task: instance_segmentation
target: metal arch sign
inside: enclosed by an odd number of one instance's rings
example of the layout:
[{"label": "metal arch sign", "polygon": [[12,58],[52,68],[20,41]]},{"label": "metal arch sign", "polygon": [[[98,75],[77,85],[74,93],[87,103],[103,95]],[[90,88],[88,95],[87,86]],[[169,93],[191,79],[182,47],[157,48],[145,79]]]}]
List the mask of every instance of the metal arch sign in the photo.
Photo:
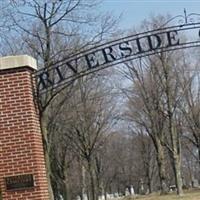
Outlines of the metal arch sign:
[{"label": "metal arch sign", "polygon": [[[60,86],[65,85],[81,76],[83,76],[95,71],[128,61],[139,58],[155,54],[160,52],[176,50],[184,48],[195,47],[200,46],[200,22],[194,23],[174,26],[163,28],[141,33],[133,35],[109,42],[90,49],[75,55],[66,60],[60,64],[55,65],[48,69],[43,69],[38,71],[35,75],[37,82],[39,93],[42,93],[49,89],[54,89]],[[191,35],[190,39],[185,40],[182,36],[190,34]]]}]

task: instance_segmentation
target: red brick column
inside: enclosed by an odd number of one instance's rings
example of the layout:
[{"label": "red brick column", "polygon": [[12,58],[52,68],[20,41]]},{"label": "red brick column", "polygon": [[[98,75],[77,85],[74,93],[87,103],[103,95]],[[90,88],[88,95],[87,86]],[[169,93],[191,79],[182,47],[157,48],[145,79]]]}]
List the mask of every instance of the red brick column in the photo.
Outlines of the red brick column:
[{"label": "red brick column", "polygon": [[[0,58],[0,189],[4,200],[48,200],[48,190],[45,166],[42,142],[39,120],[37,110],[35,106],[33,97],[31,73],[36,69],[36,63],[34,59],[28,56],[14,56],[8,57]],[[10,188],[6,179],[10,180],[14,187],[20,184],[20,177],[26,177],[22,175],[32,175],[34,182],[34,186],[23,186],[16,189]],[[25,179],[21,182],[27,181]],[[14,183],[12,182],[14,178]]]}]

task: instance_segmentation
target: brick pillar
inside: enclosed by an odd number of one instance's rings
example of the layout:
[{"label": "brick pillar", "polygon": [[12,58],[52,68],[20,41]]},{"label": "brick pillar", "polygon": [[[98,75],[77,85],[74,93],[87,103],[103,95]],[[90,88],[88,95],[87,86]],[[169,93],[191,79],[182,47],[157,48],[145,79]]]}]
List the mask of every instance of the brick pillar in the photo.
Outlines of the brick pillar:
[{"label": "brick pillar", "polygon": [[48,189],[45,166],[42,142],[39,120],[37,110],[35,106],[33,97],[31,73],[36,70],[36,61],[31,57],[24,55],[22,56],[12,56],[0,58],[0,189],[4,200],[48,200]]}]

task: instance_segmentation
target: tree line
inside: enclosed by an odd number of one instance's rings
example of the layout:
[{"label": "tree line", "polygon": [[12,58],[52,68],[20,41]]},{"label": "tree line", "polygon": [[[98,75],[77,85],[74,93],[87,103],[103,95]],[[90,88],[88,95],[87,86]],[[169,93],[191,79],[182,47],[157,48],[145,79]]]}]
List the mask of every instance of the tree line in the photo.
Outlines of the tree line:
[{"label": "tree line", "polygon": [[[103,70],[78,79],[61,89],[47,91],[36,99],[40,113],[40,120],[48,178],[50,199],[74,199],[78,197],[83,200],[87,197],[90,200],[97,200],[101,195],[106,199],[108,193],[117,193],[123,195],[126,189],[132,185],[137,193],[143,194],[158,191],[162,194],[168,193],[170,186],[175,185],[178,195],[183,195],[183,188],[195,187],[195,178],[200,182],[200,94],[198,56],[199,50],[194,49],[165,52],[121,64],[115,68]],[[74,54],[117,36],[122,33],[117,28],[118,19],[106,14],[96,12],[99,5],[98,1],[69,0],[53,1],[27,0],[11,1],[2,1],[1,17],[1,55],[29,54],[38,60],[39,67],[48,70],[56,64],[62,65],[67,58]],[[142,23],[141,27],[132,32],[151,30],[159,27],[167,21],[169,17],[158,16]],[[50,71],[50,76],[55,76]]]}]

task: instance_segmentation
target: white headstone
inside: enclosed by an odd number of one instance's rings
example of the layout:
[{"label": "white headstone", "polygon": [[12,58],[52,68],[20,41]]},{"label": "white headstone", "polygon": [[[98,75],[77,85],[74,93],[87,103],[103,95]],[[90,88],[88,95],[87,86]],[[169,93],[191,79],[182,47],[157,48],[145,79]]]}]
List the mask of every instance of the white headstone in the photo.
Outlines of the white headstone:
[{"label": "white headstone", "polygon": [[130,193],[131,195],[135,195],[135,192],[133,186],[131,184],[130,189]]},{"label": "white headstone", "polygon": [[115,194],[114,192],[114,197],[117,198],[119,197],[119,195],[117,191]]},{"label": "white headstone", "polygon": [[81,197],[79,195],[75,198],[78,200],[81,200]]},{"label": "white headstone", "polygon": [[126,196],[130,195],[129,190],[127,187],[125,191],[125,196]]},{"label": "white headstone", "polygon": [[64,199],[60,193],[59,198],[59,200],[64,200]]},{"label": "white headstone", "polygon": [[88,194],[83,194],[83,200],[88,200],[87,195]]},{"label": "white headstone", "polygon": [[193,181],[193,187],[198,188],[199,186],[198,180],[196,179],[191,180]]},{"label": "white headstone", "polygon": [[97,198],[100,200],[105,200],[105,196],[103,195],[101,195]]}]

